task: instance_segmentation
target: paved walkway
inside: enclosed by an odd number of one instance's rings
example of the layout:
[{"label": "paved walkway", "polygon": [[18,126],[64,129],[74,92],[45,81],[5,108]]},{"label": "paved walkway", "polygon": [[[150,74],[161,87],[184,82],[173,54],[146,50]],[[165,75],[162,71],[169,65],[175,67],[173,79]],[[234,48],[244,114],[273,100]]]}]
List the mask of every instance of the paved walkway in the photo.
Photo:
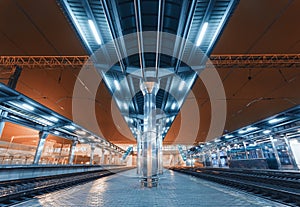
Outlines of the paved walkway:
[{"label": "paved walkway", "polygon": [[59,207],[70,206],[83,207],[87,206],[94,207],[98,206],[109,207],[151,207],[155,206],[174,207],[194,206],[223,207],[250,206],[248,207],[262,206],[267,207],[269,206],[280,207],[285,205],[275,203],[259,197],[238,191],[234,189],[187,175],[167,170],[161,178],[159,186],[155,188],[141,188],[136,175],[135,170],[131,170],[108,177],[102,178],[85,184],[72,187],[51,193],[36,197],[30,200],[14,206],[16,207],[25,206],[35,207],[39,206],[46,207]]}]

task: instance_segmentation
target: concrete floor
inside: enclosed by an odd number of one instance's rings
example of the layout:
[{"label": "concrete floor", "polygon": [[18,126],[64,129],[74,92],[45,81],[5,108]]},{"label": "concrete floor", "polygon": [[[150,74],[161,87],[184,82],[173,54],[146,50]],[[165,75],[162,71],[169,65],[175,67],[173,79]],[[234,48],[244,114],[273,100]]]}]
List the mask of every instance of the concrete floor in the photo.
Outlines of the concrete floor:
[{"label": "concrete floor", "polygon": [[136,174],[136,169],[124,172],[108,177],[102,178],[85,184],[76,186],[39,196],[14,206],[22,207],[26,206],[35,207],[40,206],[44,207],[79,206],[94,206],[117,207],[121,206],[140,207],[165,206],[165,207],[186,206],[206,206],[210,207],[219,206],[225,207],[246,206],[252,207],[259,206],[280,206],[286,206],[247,193],[241,192],[232,188],[224,186],[197,178],[171,171],[166,170],[160,179],[158,187],[152,188],[143,188],[141,187]]}]

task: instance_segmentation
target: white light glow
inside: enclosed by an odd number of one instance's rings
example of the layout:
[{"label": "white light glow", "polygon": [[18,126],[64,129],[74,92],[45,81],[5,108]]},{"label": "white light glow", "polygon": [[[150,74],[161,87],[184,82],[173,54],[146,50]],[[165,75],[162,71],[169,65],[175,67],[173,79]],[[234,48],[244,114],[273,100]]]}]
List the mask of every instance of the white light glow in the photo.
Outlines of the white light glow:
[{"label": "white light glow", "polygon": [[20,120],[20,118],[12,115],[11,115],[8,117],[15,119]]},{"label": "white light glow", "polygon": [[22,107],[28,110],[33,111],[34,109],[35,108],[25,103],[24,104],[23,102]]},{"label": "white light glow", "polygon": [[167,123],[170,122],[170,118],[167,118],[166,121]]},{"label": "white light glow", "polygon": [[208,26],[208,22],[205,22],[202,27],[201,30],[201,31],[196,43],[196,46],[200,46],[203,39]]},{"label": "white light glow", "polygon": [[271,133],[271,130],[265,130],[264,129],[263,134],[267,134]]},{"label": "white light glow", "polygon": [[257,130],[259,128],[257,127],[250,127],[246,129],[248,131],[246,132]]},{"label": "white light glow", "polygon": [[225,137],[226,139],[233,138],[233,135],[225,135]]},{"label": "white light glow", "polygon": [[271,124],[277,123],[283,120],[285,118],[275,118],[270,120],[269,119],[268,123]]},{"label": "white light glow", "polygon": [[74,130],[75,128],[75,127],[71,125],[69,125],[65,126],[65,127],[71,130]]},{"label": "white light glow", "polygon": [[53,124],[47,120],[42,118],[37,118],[36,120],[41,123],[45,125],[49,125],[52,126]]},{"label": "white light glow", "polygon": [[101,40],[96,28],[94,22],[93,21],[89,19],[88,21],[90,28],[91,29],[93,34],[96,41],[99,45],[101,44]]},{"label": "white light glow", "polygon": [[114,80],[114,85],[115,85],[117,90],[119,91],[120,89],[120,85],[118,81],[116,80]]},{"label": "white light glow", "polygon": [[81,130],[77,130],[76,133],[80,135],[86,135],[86,132]]},{"label": "white light glow", "polygon": [[247,129],[243,129],[238,132],[239,134],[243,134],[249,132],[259,129],[258,127],[248,127]]},{"label": "white light glow", "polygon": [[58,118],[52,116],[48,118],[50,119],[49,120],[54,122],[58,122]]},{"label": "white light glow", "polygon": [[246,130],[239,130],[238,133],[241,134],[246,133]]},{"label": "white light glow", "polygon": [[79,139],[80,144],[81,143],[85,143],[86,141],[83,139]]},{"label": "white light glow", "polygon": [[178,89],[180,90],[178,91],[182,91],[185,85],[185,83],[186,82],[182,81],[181,82]]},{"label": "white light glow", "polygon": [[176,104],[174,102],[171,106],[171,109],[174,110],[176,106]]},{"label": "white light glow", "polygon": [[55,135],[59,135],[59,132],[55,131],[54,132]]}]

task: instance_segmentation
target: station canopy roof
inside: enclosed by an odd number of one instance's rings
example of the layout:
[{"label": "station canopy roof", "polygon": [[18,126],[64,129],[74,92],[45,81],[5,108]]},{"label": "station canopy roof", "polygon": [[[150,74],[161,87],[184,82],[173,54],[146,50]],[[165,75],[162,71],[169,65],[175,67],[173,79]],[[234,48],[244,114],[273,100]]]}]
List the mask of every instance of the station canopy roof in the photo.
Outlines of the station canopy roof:
[{"label": "station canopy roof", "polygon": [[[163,10],[161,31],[187,39],[192,43],[196,43],[196,37],[202,29],[204,12],[209,11],[209,4],[220,5],[208,13],[208,26],[203,40],[199,47],[211,57],[213,62],[218,61],[216,69],[227,97],[222,100],[227,104],[225,125],[218,133],[208,136],[214,112],[212,105],[215,99],[210,96],[201,76],[206,72],[201,72],[188,96],[184,98],[184,91],[179,91],[179,80],[185,83],[194,83],[193,79],[188,80],[188,72],[190,68],[185,66],[182,62],[172,59],[174,63],[170,64],[169,56],[160,54],[159,69],[169,75],[173,72],[177,79],[164,77],[160,82],[162,88],[171,88],[175,90],[159,90],[157,96],[159,100],[157,104],[165,116],[166,125],[164,131],[168,131],[163,144],[173,144],[178,140],[189,145],[210,140],[261,120],[300,104],[300,96],[297,90],[300,86],[299,54],[300,48],[300,27],[296,26],[300,17],[300,1],[278,1],[275,5],[273,0],[262,0],[240,1],[233,9],[215,41],[211,48],[206,49],[214,22],[221,20],[215,14],[219,12],[225,14],[225,4],[229,6],[231,1],[208,0],[194,1],[158,1],[141,0],[141,21],[135,21],[139,1],[130,0],[110,1],[106,0],[70,1],[30,1],[16,0],[12,1],[0,1],[0,58],[1,82],[6,83],[12,73],[14,64],[18,64],[23,69],[16,87],[16,90],[73,121],[72,100],[74,85],[83,64],[65,64],[64,60],[76,59],[80,56],[84,62],[87,56],[92,54],[108,43],[114,38],[134,34],[140,22],[139,31],[156,33],[159,18],[158,9]],[[98,88],[95,103],[96,117],[101,133],[97,132],[90,124],[74,121],[79,125],[116,144],[134,144],[135,140],[132,133],[136,126],[130,122],[138,119],[143,111],[143,96],[134,90],[140,90],[137,80],[141,75],[140,55],[133,55],[121,61],[122,67],[116,63],[106,74],[108,83],[115,79],[125,83],[119,92],[115,90],[118,86],[101,83]],[[8,140],[14,135],[24,136],[33,132],[22,127],[6,124],[1,139]],[[95,25],[99,30],[102,44],[98,45],[89,27],[88,20],[90,14],[94,15]],[[122,93],[128,92],[126,85],[135,86],[130,95],[131,99],[124,104],[123,99],[112,99],[112,92]],[[156,65],[156,52],[144,55],[145,67]],[[71,13],[86,26],[80,34],[70,14]],[[184,108],[190,109],[191,102],[196,102],[197,108],[192,112],[184,116]],[[119,44],[119,52],[128,51],[128,44]],[[123,73],[133,73],[134,70],[138,76],[125,78]],[[118,113],[119,118],[117,123],[112,115],[120,110],[124,118]],[[169,46],[180,51],[181,45],[175,42]],[[84,8],[87,4],[92,10],[91,14]],[[177,95],[172,92],[177,91],[181,99],[173,100]],[[115,50],[115,45],[111,44],[110,52]],[[61,65],[52,62],[58,60]],[[178,72],[174,73],[174,68],[178,68]],[[200,121],[196,124],[197,115]],[[213,87],[215,82],[211,81]]]},{"label": "station canopy roof", "polygon": [[234,0],[191,0],[187,1],[169,0],[164,1],[150,0],[141,1],[137,0],[128,1],[114,0],[83,0],[60,0],[60,4],[65,14],[77,32],[90,55],[92,61],[104,80],[118,107],[135,137],[138,125],[143,125],[144,99],[140,86],[142,80],[159,82],[159,89],[156,96],[156,108],[160,110],[157,114],[157,118],[164,122],[163,137],[166,135],[198,75],[205,66],[206,61],[216,43],[238,2]]},{"label": "station canopy roof", "polygon": [[300,105],[296,106],[272,116],[231,132],[227,133],[208,142],[204,143],[200,143],[189,150],[189,154],[193,154],[206,151],[210,149],[214,150],[224,148],[230,146],[234,147],[234,145],[239,146],[236,148],[232,148],[231,151],[242,151],[246,148],[248,150],[260,148],[259,144],[270,142],[270,137],[275,138],[273,139],[284,138],[288,139],[295,138],[299,138],[300,134]]},{"label": "station canopy roof", "polygon": [[1,83],[0,84],[0,102],[1,120],[4,121],[9,122],[23,126],[42,132],[46,132],[55,136],[62,137],[74,141],[78,141],[81,143],[92,143],[100,145],[105,148],[112,148],[121,152],[125,152],[124,150],[101,137],[78,125],[72,121],[59,114],[35,101],[28,97],[20,93]]}]

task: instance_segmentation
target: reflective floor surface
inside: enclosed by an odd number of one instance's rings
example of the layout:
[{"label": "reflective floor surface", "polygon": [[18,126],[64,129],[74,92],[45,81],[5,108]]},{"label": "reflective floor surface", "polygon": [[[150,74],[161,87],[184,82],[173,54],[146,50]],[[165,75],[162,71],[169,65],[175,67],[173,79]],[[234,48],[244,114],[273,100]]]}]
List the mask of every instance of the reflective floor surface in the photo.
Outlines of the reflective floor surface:
[{"label": "reflective floor surface", "polygon": [[280,207],[285,205],[280,204],[246,193],[231,188],[190,176],[167,170],[164,173],[160,178],[158,187],[152,188],[142,188],[138,181],[139,179],[136,174],[136,170],[131,170],[108,177],[105,177],[91,182],[50,193],[38,196],[30,200],[21,203],[13,206],[23,207],[25,206],[36,207],[40,206],[45,207],[56,207],[69,206],[84,207],[89,206],[94,207],[98,206],[109,207],[129,206],[130,207],[144,207],[163,206],[167,207],[198,206],[206,206],[210,207],[219,206],[224,207],[247,206],[251,207],[260,206],[268,207],[269,206]]}]

